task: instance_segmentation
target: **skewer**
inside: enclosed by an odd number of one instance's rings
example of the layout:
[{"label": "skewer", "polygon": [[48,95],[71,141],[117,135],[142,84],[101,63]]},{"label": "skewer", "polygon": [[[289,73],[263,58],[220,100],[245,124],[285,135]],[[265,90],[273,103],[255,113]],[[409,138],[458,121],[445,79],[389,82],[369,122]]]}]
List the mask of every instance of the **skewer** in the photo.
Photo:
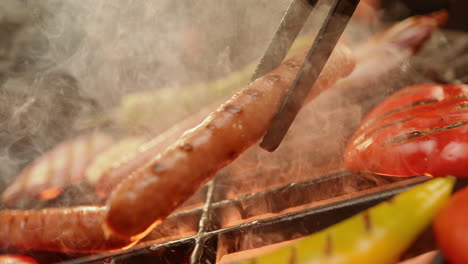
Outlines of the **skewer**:
[{"label": "skewer", "polygon": [[[334,0],[330,8],[329,12],[296,77],[296,78],[278,112],[272,121],[260,145],[264,149],[271,152],[277,148],[283,139],[288,130],[303,104],[306,97],[311,91],[313,86],[331,54],[356,8],[360,0]],[[296,37],[300,29],[296,28],[300,23],[292,24],[292,32],[289,36],[285,31],[289,29],[283,24],[292,21],[288,18],[294,15],[289,12],[298,12],[294,5],[300,0],[294,0],[286,12],[280,25],[277,31],[252,79],[254,79],[258,74],[267,72],[272,68],[276,67],[275,63],[280,63],[284,57],[288,49],[287,45],[275,44],[277,42],[293,43],[291,39],[284,40],[280,37]],[[301,29],[308,16],[305,11],[300,11],[298,17],[304,20],[301,25]],[[276,51],[278,58],[271,54]],[[266,65],[267,60],[271,63]],[[286,50],[277,51],[282,48]]]}]

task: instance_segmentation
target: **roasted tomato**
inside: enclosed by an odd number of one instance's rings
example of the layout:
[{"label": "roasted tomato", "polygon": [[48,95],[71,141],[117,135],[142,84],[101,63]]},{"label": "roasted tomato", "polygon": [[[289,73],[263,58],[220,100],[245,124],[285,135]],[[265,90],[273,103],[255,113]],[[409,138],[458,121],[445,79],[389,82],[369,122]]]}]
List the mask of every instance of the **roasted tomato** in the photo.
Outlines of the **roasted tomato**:
[{"label": "roasted tomato", "polygon": [[436,236],[437,243],[447,259],[454,264],[464,264],[468,263],[468,188],[464,188],[455,194],[437,215],[433,225]]},{"label": "roasted tomato", "polygon": [[389,97],[372,110],[363,121],[349,142],[345,152],[345,163],[347,168],[354,171],[360,171],[395,176],[405,176],[422,175],[441,176],[452,175],[458,177],[468,177],[468,85],[451,85],[423,84],[409,87],[398,92]]}]

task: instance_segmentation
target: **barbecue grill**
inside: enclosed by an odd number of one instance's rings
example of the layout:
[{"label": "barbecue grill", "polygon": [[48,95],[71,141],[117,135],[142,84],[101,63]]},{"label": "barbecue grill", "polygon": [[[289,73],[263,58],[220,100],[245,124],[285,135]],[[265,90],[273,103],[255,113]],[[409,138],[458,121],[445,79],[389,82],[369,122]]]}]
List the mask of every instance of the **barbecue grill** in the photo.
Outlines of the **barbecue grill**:
[{"label": "barbecue grill", "polygon": [[[216,180],[205,186],[189,201],[157,228],[149,240],[131,249],[70,259],[70,256],[62,255],[39,254],[34,256],[40,260],[61,262],[65,264],[94,263],[214,263],[228,259],[231,254],[254,249],[298,238],[315,232],[340,221],[393,196],[419,183],[426,181],[430,177],[422,176],[407,178],[388,177],[368,174],[357,174],[346,171],[340,171],[317,178],[293,183],[227,200],[216,186]],[[411,257],[436,248],[429,229],[403,256]],[[240,222],[233,224],[223,224],[223,217],[228,216],[231,210],[240,213]],[[275,206],[260,211],[255,208],[266,201],[273,202]],[[178,225],[188,226],[186,231],[181,233],[174,227]],[[468,181],[459,181],[456,188],[460,188],[468,184]],[[311,188],[321,192],[311,192]]]},{"label": "barbecue grill", "polygon": [[[35,253],[31,255],[44,263],[58,262],[71,264],[86,263],[208,263],[225,262],[244,252],[302,237],[322,229],[355,214],[430,178],[425,176],[418,176],[407,178],[387,177],[378,175],[353,173],[339,168],[308,179],[303,179],[289,183],[269,186],[247,191],[238,191],[233,195],[225,175],[221,174],[200,189],[197,193],[151,233],[143,242],[130,249],[86,256],[44,253]],[[467,64],[459,61],[458,68],[448,67],[434,67],[428,59],[435,55],[428,50],[415,60],[414,66],[426,79],[440,82],[467,81],[467,77],[461,66]],[[429,229],[405,254],[404,259],[436,248]],[[468,43],[464,34],[446,35],[450,41],[455,40],[466,44],[457,53],[468,52]],[[467,181],[459,181],[456,188],[466,185]],[[443,58],[439,61],[449,64],[448,59]]]},{"label": "barbecue grill", "polygon": [[[152,233],[146,242],[127,250],[84,257],[63,261],[68,264],[91,263],[225,263],[235,260],[247,252],[274,244],[296,239],[315,232],[340,221],[429,179],[426,175],[407,178],[388,177],[378,175],[353,173],[343,169],[308,179],[271,187],[255,192],[233,197],[229,196],[229,187],[222,183],[226,175],[221,174],[201,189],[175,213]],[[434,51],[428,50],[414,60],[414,66],[426,79],[439,82],[451,82],[466,78],[464,70],[447,67],[443,70],[428,63],[434,55]],[[402,260],[436,249],[432,232],[429,228],[404,255]],[[446,32],[447,41],[457,43],[467,43],[464,34]],[[439,61],[446,64],[454,54],[449,53]],[[456,189],[466,186],[468,182],[462,180],[457,183]],[[445,263],[444,258],[438,257],[432,263]],[[462,53],[468,46],[460,44],[463,51],[457,50],[452,53]],[[466,65],[458,59],[459,65]]]}]

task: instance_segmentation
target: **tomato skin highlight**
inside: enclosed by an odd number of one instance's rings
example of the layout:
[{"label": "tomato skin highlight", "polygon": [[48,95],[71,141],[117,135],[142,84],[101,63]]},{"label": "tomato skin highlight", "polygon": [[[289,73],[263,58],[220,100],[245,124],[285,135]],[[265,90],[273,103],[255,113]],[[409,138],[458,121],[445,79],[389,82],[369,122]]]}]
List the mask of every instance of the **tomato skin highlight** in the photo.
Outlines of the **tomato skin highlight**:
[{"label": "tomato skin highlight", "polygon": [[344,155],[346,167],[353,171],[360,171],[393,176],[408,176],[421,175],[442,176],[451,175],[459,178],[468,176],[468,85],[451,85],[423,84],[409,87],[398,92],[389,97],[372,110],[363,121],[349,142]]},{"label": "tomato skin highlight", "polygon": [[468,263],[468,186],[454,194],[452,198],[449,201],[437,215],[434,222],[433,227],[436,237],[437,244],[442,251],[445,257],[453,264],[464,264]]}]

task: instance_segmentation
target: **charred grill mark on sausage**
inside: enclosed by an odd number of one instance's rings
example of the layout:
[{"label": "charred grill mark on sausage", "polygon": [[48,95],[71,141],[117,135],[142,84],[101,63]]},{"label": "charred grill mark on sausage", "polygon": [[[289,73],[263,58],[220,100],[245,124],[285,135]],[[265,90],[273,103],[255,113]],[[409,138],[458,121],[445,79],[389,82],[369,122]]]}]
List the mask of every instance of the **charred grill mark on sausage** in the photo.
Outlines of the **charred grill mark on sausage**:
[{"label": "charred grill mark on sausage", "polygon": [[229,104],[225,106],[224,105],[223,111],[224,111],[234,114],[238,114],[242,112],[242,110],[239,106],[233,105],[229,105]]},{"label": "charred grill mark on sausage", "polygon": [[285,66],[287,66],[292,69],[295,69],[300,67],[301,66],[293,62],[289,62],[285,64],[287,65]]},{"label": "charred grill mark on sausage", "polygon": [[216,128],[217,127],[211,124],[209,124],[205,127],[209,130],[215,130]]},{"label": "charred grill mark on sausage", "polygon": [[164,167],[158,164],[154,164],[152,167],[152,171],[156,174],[161,174],[165,172],[167,170]]},{"label": "charred grill mark on sausage", "polygon": [[245,94],[249,95],[253,97],[259,97],[263,96],[263,92],[257,89],[253,88],[249,88],[242,92]]},{"label": "charred grill mark on sausage", "polygon": [[276,82],[280,80],[280,76],[278,75],[269,75],[268,77],[267,75],[267,80],[268,80],[272,82]]},{"label": "charred grill mark on sausage", "polygon": [[182,145],[181,144],[180,149],[184,151],[189,152],[193,150],[193,146],[191,144],[187,143],[186,143]]}]

